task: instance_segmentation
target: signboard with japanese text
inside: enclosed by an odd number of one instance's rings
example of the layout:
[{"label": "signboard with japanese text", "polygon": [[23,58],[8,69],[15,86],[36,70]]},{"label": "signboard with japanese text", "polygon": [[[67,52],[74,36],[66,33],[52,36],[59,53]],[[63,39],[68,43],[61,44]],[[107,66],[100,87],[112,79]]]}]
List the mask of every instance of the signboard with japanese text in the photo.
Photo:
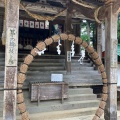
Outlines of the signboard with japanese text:
[{"label": "signboard with japanese text", "polygon": [[6,49],[6,61],[5,62],[6,66],[17,66],[17,59],[16,55],[18,54],[18,43],[17,38],[18,40],[17,35],[18,37],[17,29],[15,28],[10,27],[8,28],[7,29],[7,40],[6,38],[7,42],[6,40],[6,46],[8,46]]},{"label": "signboard with japanese text", "polygon": [[71,51],[67,51],[67,62],[71,62]]}]

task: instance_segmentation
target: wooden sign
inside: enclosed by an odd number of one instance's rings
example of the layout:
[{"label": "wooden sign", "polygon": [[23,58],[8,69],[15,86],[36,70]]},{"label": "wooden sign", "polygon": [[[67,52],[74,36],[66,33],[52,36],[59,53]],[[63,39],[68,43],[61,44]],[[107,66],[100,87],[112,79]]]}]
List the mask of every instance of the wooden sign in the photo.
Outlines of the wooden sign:
[{"label": "wooden sign", "polygon": [[71,51],[67,51],[67,62],[71,62]]},{"label": "wooden sign", "polygon": [[16,66],[17,64],[17,59],[16,54],[19,54],[17,53],[18,49],[17,51],[18,47],[17,46],[18,43],[17,38],[16,38],[18,34],[16,28],[10,27],[8,27],[7,30],[7,41],[10,41],[5,43],[7,44],[5,45],[9,46],[6,48],[6,64],[5,62],[6,66]]}]

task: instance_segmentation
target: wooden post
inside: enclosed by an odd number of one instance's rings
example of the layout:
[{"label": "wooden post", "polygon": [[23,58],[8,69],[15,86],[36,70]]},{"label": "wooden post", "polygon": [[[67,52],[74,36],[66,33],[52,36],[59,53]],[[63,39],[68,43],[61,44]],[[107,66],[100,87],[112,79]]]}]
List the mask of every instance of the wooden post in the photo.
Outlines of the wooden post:
[{"label": "wooden post", "polygon": [[117,42],[118,44],[117,35],[117,25],[118,15],[113,12],[113,5],[111,2],[108,6],[108,15],[107,17],[105,27],[106,25],[106,43],[105,56],[106,60],[105,60],[107,76],[108,78],[108,94],[109,92],[108,97],[108,99],[105,111],[105,120],[117,120],[117,64],[118,66],[117,61]]},{"label": "wooden post", "polygon": [[[76,34],[75,35],[79,37],[80,37],[81,33],[81,24],[80,26],[81,22],[81,21],[77,24],[76,25]],[[79,55],[80,55],[80,48],[81,46],[77,44],[75,44],[75,53]]]},{"label": "wooden post", "polygon": [[16,120],[16,90],[12,90],[13,89],[17,88],[17,68],[18,50],[18,35],[19,11],[19,1],[17,0],[5,0],[6,2],[6,45],[5,62],[5,75],[4,84],[4,88],[9,89],[11,90],[9,90],[5,90],[4,93],[4,99],[3,116],[3,120]]},{"label": "wooden post", "polygon": [[[65,25],[65,31],[68,35],[69,34],[71,33],[71,29],[72,17],[72,11],[73,9],[71,4],[69,0],[68,2],[68,6],[67,4],[68,7],[66,16]],[[71,72],[71,59],[67,59],[72,56],[68,56],[72,54],[70,54],[71,48],[71,42],[67,40],[66,42],[65,40],[65,60],[67,73],[70,74]]]},{"label": "wooden post", "polygon": [[102,57],[102,26],[103,25],[99,24],[97,26],[97,52],[100,58]]}]

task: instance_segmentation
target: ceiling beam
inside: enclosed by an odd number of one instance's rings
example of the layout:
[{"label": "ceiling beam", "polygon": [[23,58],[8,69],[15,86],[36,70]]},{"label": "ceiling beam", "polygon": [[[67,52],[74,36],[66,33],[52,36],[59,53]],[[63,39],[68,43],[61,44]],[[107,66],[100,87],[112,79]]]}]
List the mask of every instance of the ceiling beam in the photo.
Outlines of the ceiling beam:
[{"label": "ceiling beam", "polygon": [[[42,13],[43,14],[47,14],[54,15],[60,12],[61,11],[62,11],[66,8],[63,8],[51,6],[47,4],[42,4],[37,2],[37,3],[26,2],[22,2],[22,3],[25,7],[26,9],[34,13],[41,14]],[[73,17],[74,18],[88,19],[93,21],[93,19],[92,19],[88,17],[88,18],[84,16],[84,15],[79,12],[81,11],[75,11]],[[2,7],[3,9],[4,5],[4,0],[0,0],[0,7]],[[25,16],[25,18],[27,14],[26,13],[22,13],[25,15],[20,15],[22,14],[19,15],[23,17]],[[65,13],[61,16],[66,16],[66,13]],[[19,9],[22,10],[22,8]]]},{"label": "ceiling beam", "polygon": [[[114,9],[112,10],[117,11],[119,10],[120,13],[120,1],[120,0],[106,0],[106,4],[105,4],[102,6],[101,7],[98,13],[98,19],[100,20],[104,20],[105,18],[108,14],[108,9],[109,5],[108,4],[112,3],[114,8]],[[91,19],[95,19],[94,14],[96,9],[92,9],[81,6],[77,4],[73,3],[74,9],[82,14],[87,17]]]}]

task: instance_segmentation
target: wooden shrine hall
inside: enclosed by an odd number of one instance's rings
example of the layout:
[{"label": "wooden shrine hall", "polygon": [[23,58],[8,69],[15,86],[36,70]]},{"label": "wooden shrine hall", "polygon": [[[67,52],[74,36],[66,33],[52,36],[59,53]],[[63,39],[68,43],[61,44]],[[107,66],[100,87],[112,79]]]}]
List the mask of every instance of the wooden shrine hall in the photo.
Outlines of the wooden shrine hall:
[{"label": "wooden shrine hall", "polygon": [[[91,119],[94,120],[99,120],[102,115],[104,120],[117,120],[117,86],[118,76],[117,72],[118,68],[118,56],[117,52],[118,42],[117,34],[118,16],[120,9],[120,0],[0,0],[0,39],[1,37],[0,46],[0,76],[0,81],[3,80],[0,90],[4,92],[1,99],[3,99],[0,103],[2,113],[0,113],[0,118],[4,120],[18,120],[18,111],[20,112],[21,120],[28,120],[32,119],[30,116],[33,112],[41,113],[53,111],[51,115],[58,110],[64,113],[64,110],[85,108],[87,106],[86,99],[91,99],[89,105],[95,107],[94,114]],[[94,22],[96,34],[93,35],[95,40],[93,47],[87,42],[81,39],[81,27],[80,25],[82,20],[88,21],[88,29],[87,33],[90,40],[90,24]],[[89,97],[86,91],[90,92],[89,88],[97,90],[102,87],[100,104],[98,104]],[[83,64],[78,64],[78,57],[81,51],[81,45],[85,51],[85,58]],[[38,107],[34,106],[35,103],[29,103],[29,96],[27,96],[31,91],[31,101],[38,101]],[[54,76],[56,80],[57,79],[63,78],[63,81],[46,81]],[[91,61],[97,70],[96,72],[89,68]],[[102,55],[102,46],[104,46],[104,58]],[[60,76],[56,76],[52,73],[61,73]],[[46,79],[47,80],[35,81],[35,79]],[[55,105],[51,107],[48,110],[48,105]],[[51,102],[44,102],[50,98]],[[61,99],[61,103],[54,100]],[[40,120],[48,120],[43,118],[37,118]],[[79,93],[81,93],[84,99],[80,97]],[[72,97],[76,97],[74,103]],[[24,93],[25,88],[28,94]],[[104,59],[104,64],[103,64],[101,59]],[[85,98],[83,94],[86,94],[87,98]],[[78,96],[81,101],[77,100]],[[42,108],[43,104],[47,105]],[[89,63],[85,63],[88,61],[89,56]],[[85,68],[84,65],[89,65]],[[80,92],[77,93],[78,88]],[[71,115],[74,114],[72,110]],[[42,63],[45,62],[46,66]],[[38,66],[41,63],[41,67]],[[55,64],[58,67],[54,67]],[[93,79],[92,75],[94,76],[94,81]],[[25,86],[25,85],[27,86],[27,91]],[[31,114],[29,115],[28,110]]]}]

